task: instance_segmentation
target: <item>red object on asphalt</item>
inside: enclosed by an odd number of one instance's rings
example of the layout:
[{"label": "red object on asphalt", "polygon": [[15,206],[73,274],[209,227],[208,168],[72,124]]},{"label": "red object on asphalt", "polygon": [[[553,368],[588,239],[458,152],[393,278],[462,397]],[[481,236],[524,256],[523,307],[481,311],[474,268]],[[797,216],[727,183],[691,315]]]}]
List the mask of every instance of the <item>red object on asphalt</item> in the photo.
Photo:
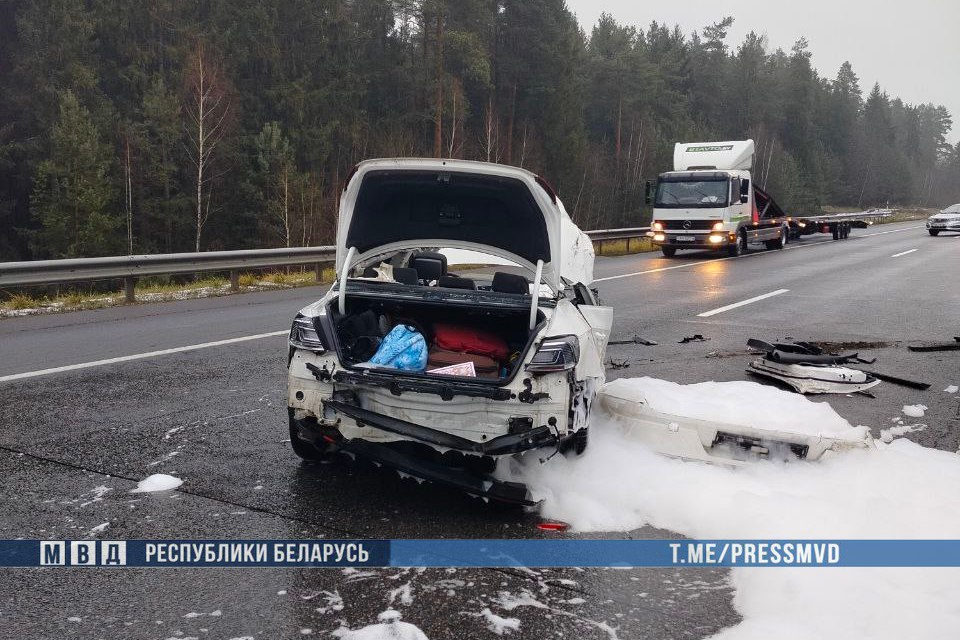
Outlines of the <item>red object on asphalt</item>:
[{"label": "red object on asphalt", "polygon": [[544,531],[550,531],[557,532],[566,531],[570,526],[566,523],[555,521],[544,521],[537,524],[537,528]]}]

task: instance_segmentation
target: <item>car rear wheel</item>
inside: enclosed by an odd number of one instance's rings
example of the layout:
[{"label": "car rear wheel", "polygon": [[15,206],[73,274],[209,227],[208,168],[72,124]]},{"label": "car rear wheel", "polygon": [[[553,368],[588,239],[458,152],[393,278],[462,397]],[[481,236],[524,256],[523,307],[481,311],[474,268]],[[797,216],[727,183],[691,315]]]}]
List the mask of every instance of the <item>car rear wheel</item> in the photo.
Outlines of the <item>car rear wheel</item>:
[{"label": "car rear wheel", "polygon": [[297,456],[307,461],[318,461],[326,458],[329,454],[329,446],[325,443],[321,446],[309,441],[301,439],[300,434],[300,430],[296,420],[290,414],[289,423],[289,430],[291,447]]},{"label": "car rear wheel", "polygon": [[676,248],[672,247],[665,246],[661,246],[661,251],[664,256],[668,258],[674,257],[676,253]]},{"label": "car rear wheel", "polygon": [[939,234],[939,230],[932,229],[928,229],[929,234],[932,236],[936,236]]}]

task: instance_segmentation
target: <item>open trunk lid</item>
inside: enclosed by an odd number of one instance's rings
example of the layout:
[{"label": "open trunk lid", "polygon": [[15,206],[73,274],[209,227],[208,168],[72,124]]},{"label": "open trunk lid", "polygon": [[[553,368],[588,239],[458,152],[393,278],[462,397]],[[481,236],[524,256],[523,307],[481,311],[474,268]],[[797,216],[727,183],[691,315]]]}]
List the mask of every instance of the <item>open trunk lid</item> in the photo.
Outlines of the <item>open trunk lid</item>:
[{"label": "open trunk lid", "polygon": [[385,252],[413,248],[458,248],[487,252],[513,261],[536,273],[538,261],[543,261],[542,281],[557,293],[562,287],[562,279],[588,284],[592,279],[594,253],[589,237],[574,225],[557,198],[542,179],[523,169],[488,163],[454,160],[426,159],[378,159],[359,163],[341,198],[337,235],[336,272],[342,276],[349,249],[356,248],[351,263]]}]

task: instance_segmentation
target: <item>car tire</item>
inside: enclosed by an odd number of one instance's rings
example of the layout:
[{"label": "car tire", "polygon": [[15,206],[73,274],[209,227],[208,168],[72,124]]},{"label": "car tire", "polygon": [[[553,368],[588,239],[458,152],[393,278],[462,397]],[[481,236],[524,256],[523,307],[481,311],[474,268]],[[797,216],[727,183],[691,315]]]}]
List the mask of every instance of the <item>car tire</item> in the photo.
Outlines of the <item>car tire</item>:
[{"label": "car tire", "polygon": [[671,258],[675,256],[677,250],[673,247],[661,246],[661,251],[664,257]]},{"label": "car tire", "polygon": [[936,236],[938,235],[940,231],[938,230],[932,229],[928,229],[928,233],[932,236]]},{"label": "car tire", "polygon": [[299,436],[299,431],[294,418],[290,415],[289,422],[289,430],[291,447],[298,457],[306,461],[319,461],[329,456],[329,446],[319,447],[313,443],[302,440]]}]

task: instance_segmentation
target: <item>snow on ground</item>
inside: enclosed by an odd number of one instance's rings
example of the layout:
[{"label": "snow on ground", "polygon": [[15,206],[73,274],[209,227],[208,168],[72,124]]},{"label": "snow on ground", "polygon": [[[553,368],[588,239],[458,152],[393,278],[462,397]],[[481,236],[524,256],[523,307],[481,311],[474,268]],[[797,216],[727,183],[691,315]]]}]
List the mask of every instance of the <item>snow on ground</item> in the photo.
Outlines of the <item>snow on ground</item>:
[{"label": "snow on ground", "polygon": [[943,390],[947,393],[951,393],[952,394],[957,392],[960,388],[956,385],[950,385]]},{"label": "snow on ground", "polygon": [[427,636],[415,625],[402,621],[400,613],[392,609],[387,609],[378,615],[379,623],[367,626],[357,630],[351,630],[345,626],[330,632],[330,635],[345,640],[428,640]]},{"label": "snow on ground", "polygon": [[928,408],[927,406],[920,404],[914,405],[905,405],[902,409],[902,413],[910,417],[918,418],[924,416],[925,412]]},{"label": "snow on ground", "polygon": [[[960,455],[926,448],[903,438],[813,462],[760,462],[737,469],[661,457],[624,435],[610,417],[593,412],[590,446],[580,458],[557,457],[548,464],[527,461],[519,476],[543,499],[542,516],[568,522],[578,531],[627,531],[650,525],[699,539],[832,539],[957,539],[960,535]],[[950,638],[960,627],[960,569],[854,568],[753,568],[733,570],[734,604],[745,620],[717,635],[724,640],[839,638]],[[703,415],[705,406],[727,419],[736,404],[749,413],[752,405],[761,405],[769,428],[800,431],[843,430],[852,428],[825,403],[812,402],[796,394],[761,386],[751,398],[743,397],[744,383],[706,383],[695,386],[699,406],[675,406],[679,385],[651,380],[642,385],[649,399],[663,407]],[[617,381],[610,385],[636,385],[636,380]]]},{"label": "snow on ground", "polygon": [[131,493],[152,492],[157,492],[171,490],[180,486],[184,482],[180,479],[166,474],[153,474],[143,480],[139,481],[136,489],[131,490]]}]

